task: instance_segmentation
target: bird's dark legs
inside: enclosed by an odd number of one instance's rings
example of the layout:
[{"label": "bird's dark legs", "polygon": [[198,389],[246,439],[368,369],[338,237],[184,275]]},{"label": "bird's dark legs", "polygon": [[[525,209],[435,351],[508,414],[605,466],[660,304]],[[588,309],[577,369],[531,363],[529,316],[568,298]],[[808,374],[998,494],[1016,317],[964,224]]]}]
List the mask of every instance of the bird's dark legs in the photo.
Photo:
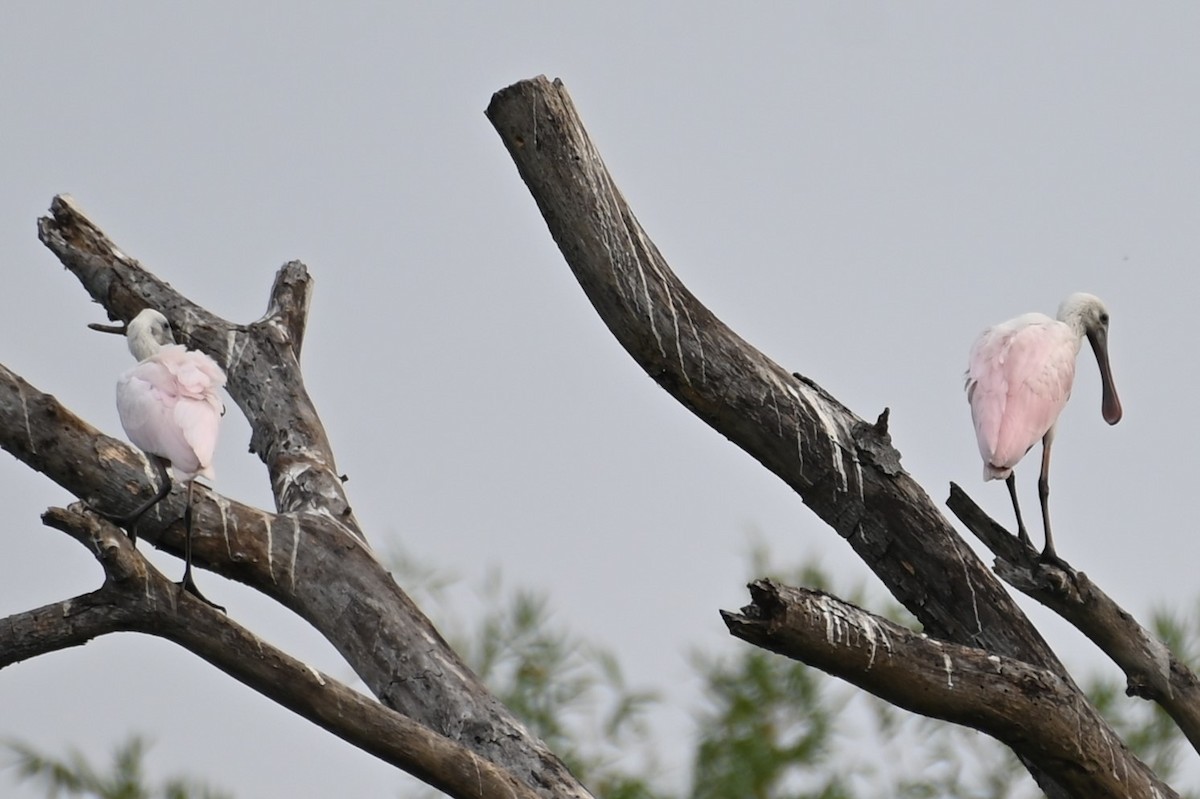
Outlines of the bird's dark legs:
[{"label": "bird's dark legs", "polygon": [[1006,480],[1006,484],[1013,504],[1018,526],[1018,535],[1021,542],[1028,546],[1032,546],[1031,540],[1024,525],[1017,497],[1015,482],[1015,473],[1011,471]]},{"label": "bird's dark legs", "polygon": [[148,460],[158,471],[160,487],[155,496],[133,511],[127,514],[121,515],[100,514],[110,521],[124,528],[132,544],[136,547],[136,523],[146,512],[169,494],[172,484],[170,475],[167,470],[167,461],[155,455],[148,455]]},{"label": "bird's dark legs", "polygon": [[180,588],[187,591],[200,600],[222,612],[225,612],[225,608],[207,599],[199,590],[195,584],[192,575],[192,525],[193,517],[192,504],[193,482],[189,482],[187,501],[184,514],[185,534],[184,554],[185,564],[185,571],[182,579],[178,584]]},{"label": "bird's dark legs", "polygon": [[1051,563],[1064,568],[1068,568],[1067,564],[1057,555],[1053,543],[1048,507],[1049,487],[1048,478],[1053,429],[1043,438],[1041,471],[1038,484],[1045,538],[1045,546],[1040,558],[1042,562]]}]

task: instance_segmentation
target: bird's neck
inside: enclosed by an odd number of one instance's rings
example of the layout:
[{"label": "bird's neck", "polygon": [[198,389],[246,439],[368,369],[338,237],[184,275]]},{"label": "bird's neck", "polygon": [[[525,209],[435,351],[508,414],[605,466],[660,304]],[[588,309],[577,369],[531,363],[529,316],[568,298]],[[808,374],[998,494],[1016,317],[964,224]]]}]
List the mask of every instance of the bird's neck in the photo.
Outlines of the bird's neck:
[{"label": "bird's neck", "polygon": [[1086,334],[1086,327],[1084,322],[1082,313],[1073,310],[1059,315],[1059,321],[1068,326],[1079,343]]},{"label": "bird's neck", "polygon": [[146,360],[156,354],[162,349],[163,345],[149,335],[138,335],[128,339],[128,347],[135,359],[139,362]]}]

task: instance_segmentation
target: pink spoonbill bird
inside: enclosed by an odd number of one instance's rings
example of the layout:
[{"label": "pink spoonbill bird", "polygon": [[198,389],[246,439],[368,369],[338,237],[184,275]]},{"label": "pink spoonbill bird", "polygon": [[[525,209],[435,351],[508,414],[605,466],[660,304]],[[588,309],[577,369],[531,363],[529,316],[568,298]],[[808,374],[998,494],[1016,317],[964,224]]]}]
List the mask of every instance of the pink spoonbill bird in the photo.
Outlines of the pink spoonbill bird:
[{"label": "pink spoonbill bird", "polygon": [[144,513],[169,493],[172,481],[165,468],[168,464],[176,480],[188,486],[185,514],[185,570],[180,586],[205,602],[219,608],[200,593],[192,577],[192,492],[194,479],[198,476],[214,479],[212,462],[224,407],[217,393],[227,380],[224,371],[207,355],[175,343],[168,320],[156,310],[144,309],[125,326],[90,325],[93,329],[126,334],[129,350],[139,362],[119,377],[116,389],[117,408],[122,425],[130,441],[145,452],[158,471],[161,485],[156,495],[132,513],[113,519],[127,526],[131,538],[136,541],[135,523]]},{"label": "pink spoonbill bird", "polygon": [[1122,420],[1122,408],[1112,379],[1107,348],[1109,313],[1101,301],[1091,294],[1075,293],[1061,302],[1056,320],[1039,313],[1028,313],[987,329],[976,340],[970,352],[965,386],[984,467],[984,480],[1005,479],[1017,519],[1019,537],[1024,544],[1031,545],[1018,505],[1013,469],[1038,440],[1042,440],[1042,462],[1038,486],[1046,544],[1040,560],[1062,564],[1054,549],[1048,509],[1050,455],[1056,422],[1070,395],[1075,374],[1076,358],[1086,335],[1098,363],[1102,384],[1102,416],[1110,426]]}]

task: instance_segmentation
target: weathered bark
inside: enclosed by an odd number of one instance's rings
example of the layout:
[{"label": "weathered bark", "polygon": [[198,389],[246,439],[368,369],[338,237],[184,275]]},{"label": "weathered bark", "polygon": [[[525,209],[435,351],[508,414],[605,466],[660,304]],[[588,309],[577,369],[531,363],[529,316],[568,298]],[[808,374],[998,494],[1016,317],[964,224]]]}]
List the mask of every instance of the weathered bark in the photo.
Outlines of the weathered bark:
[{"label": "weathered bark", "polygon": [[[181,343],[210,353],[229,374],[228,391],[252,424],[251,448],[267,465],[278,514],[246,506],[209,491],[196,492],[194,554],[197,563],[266,593],[304,617],[334,645],[369,688],[386,705],[503,769],[544,797],[583,797],[589,795],[555,755],[494,699],[396,583],[371,550],[345,496],[328,439],[304,388],[297,356],[312,286],[303,263],[285,264],[273,285],[267,315],[250,325],[234,325],[195,305],[119,250],[68,198],[58,197],[52,203],[51,216],[39,221],[39,236],[113,318],[127,320],[148,305],[164,312]],[[154,493],[156,478],[141,454],[124,443],[104,435],[10,371],[0,365],[0,446],[96,508],[112,513],[126,512]],[[178,487],[138,523],[138,536],[173,553],[182,551],[184,494]]]},{"label": "weathered bark", "polygon": [[1031,762],[1061,764],[1054,774],[1061,785],[1078,797],[1123,797],[1172,795],[1144,765],[1128,771],[1116,771],[1111,765],[1120,741],[1102,727],[1095,728],[1096,712],[1083,695],[1053,672],[1019,660],[998,656],[983,649],[950,643],[919,634],[825,593],[758,580],[749,586],[753,602],[739,613],[722,613],[732,634],[751,643],[804,662],[854,684],[891,703],[923,715],[973,727],[1009,744],[1017,754]]},{"label": "weathered bark", "polygon": [[[958,535],[925,491],[904,471],[886,430],[886,411],[875,424],[866,423],[808,378],[789,373],[731,331],[690,293],[666,263],[625,202],[586,131],[563,84],[538,77],[496,92],[486,112],[528,187],[566,261],[604,323],[641,368],[688,409],[791,486],[814,512],[842,536],[896,597],[920,620],[929,635],[1023,663],[1058,679],[1086,704],[1069,674],[1018,606]],[[1075,773],[1094,774],[1109,768],[1123,774],[1150,774],[1089,705],[1090,733],[1110,745],[1082,748],[1069,763],[1009,740],[1045,791],[1052,796],[1071,796]],[[1150,777],[1145,781],[1165,796],[1170,790]]]}]

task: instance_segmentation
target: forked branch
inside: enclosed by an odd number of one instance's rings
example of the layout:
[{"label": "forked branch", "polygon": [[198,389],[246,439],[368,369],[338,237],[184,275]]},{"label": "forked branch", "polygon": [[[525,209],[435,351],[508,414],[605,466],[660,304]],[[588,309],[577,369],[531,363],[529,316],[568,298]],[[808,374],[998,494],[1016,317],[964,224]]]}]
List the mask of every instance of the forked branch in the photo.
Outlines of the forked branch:
[{"label": "forked branch", "polygon": [[226,616],[178,589],[137,552],[122,531],[79,507],[71,509],[52,508],[42,517],[46,524],[69,534],[94,554],[104,569],[106,581],[99,591],[12,617],[0,629],[0,667],[25,658],[81,644],[97,636],[116,631],[134,631],[158,636],[179,644],[236,679],[346,741],[406,771],[458,799],[488,799],[492,797],[535,799],[538,795],[492,763],[418,723],[366,697],[265,642]]}]

